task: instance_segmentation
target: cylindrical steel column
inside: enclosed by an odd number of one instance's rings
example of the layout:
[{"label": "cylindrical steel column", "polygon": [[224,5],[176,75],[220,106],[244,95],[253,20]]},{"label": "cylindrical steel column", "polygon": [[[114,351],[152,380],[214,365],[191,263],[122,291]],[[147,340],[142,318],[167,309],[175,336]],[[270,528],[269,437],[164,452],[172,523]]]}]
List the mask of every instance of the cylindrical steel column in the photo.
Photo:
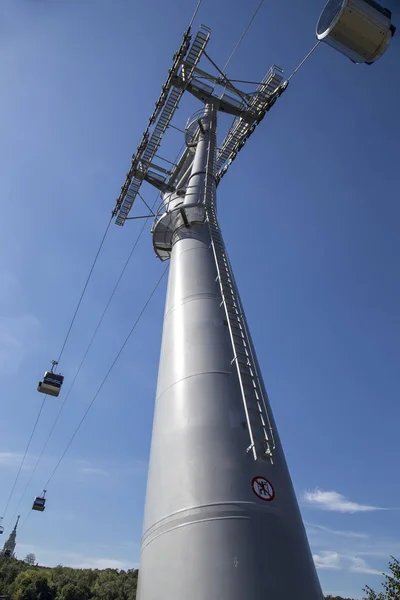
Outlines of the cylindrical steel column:
[{"label": "cylindrical steel column", "polygon": [[[249,437],[237,371],[232,362],[232,345],[218,281],[209,228],[206,224],[178,229],[175,235],[171,258],[152,440],[140,565],[138,600],[306,600],[319,600],[323,598],[301,517],[275,424],[272,420],[276,445],[272,460],[254,460],[252,453],[246,451]],[[207,144],[199,143],[196,151],[194,175],[206,169]],[[270,486],[264,495],[258,483],[267,478]],[[193,181],[198,189],[204,189],[204,180]]]},{"label": "cylindrical steel column", "polygon": [[210,143],[215,145],[215,131],[211,128],[216,126],[216,109],[211,105],[206,105],[203,115],[197,119],[200,127],[200,132],[192,167],[191,172],[188,178],[187,187],[185,197],[184,204],[192,204],[204,202],[205,185],[207,165],[207,161]]}]

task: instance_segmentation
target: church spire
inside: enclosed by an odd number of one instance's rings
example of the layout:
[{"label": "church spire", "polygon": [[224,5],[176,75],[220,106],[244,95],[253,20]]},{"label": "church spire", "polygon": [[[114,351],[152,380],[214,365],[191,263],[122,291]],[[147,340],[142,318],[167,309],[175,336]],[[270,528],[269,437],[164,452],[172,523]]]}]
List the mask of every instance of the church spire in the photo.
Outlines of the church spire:
[{"label": "church spire", "polygon": [[2,553],[4,556],[13,557],[16,545],[16,535],[18,523],[19,523],[20,516],[19,514],[16,522],[14,528],[10,534],[9,538],[8,538],[3,547],[3,549]]},{"label": "church spire", "polygon": [[19,520],[20,520],[20,515],[18,515],[17,520],[14,527],[13,532],[17,533],[16,532],[17,528]]}]

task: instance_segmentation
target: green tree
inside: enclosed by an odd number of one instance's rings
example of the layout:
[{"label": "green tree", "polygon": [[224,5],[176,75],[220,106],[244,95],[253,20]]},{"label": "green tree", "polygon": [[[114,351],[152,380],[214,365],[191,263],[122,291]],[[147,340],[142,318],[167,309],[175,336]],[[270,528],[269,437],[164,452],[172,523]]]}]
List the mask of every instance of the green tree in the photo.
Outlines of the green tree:
[{"label": "green tree", "polygon": [[367,594],[364,600],[400,600],[400,561],[391,556],[392,560],[388,563],[390,573],[384,574],[385,578],[383,585],[384,591],[377,593],[367,585],[363,591]]},{"label": "green tree", "polygon": [[12,596],[13,600],[54,600],[55,594],[55,590],[49,583],[47,573],[45,573],[41,570],[34,570],[30,569],[20,573],[16,579],[13,586],[13,592]]},{"label": "green tree", "polygon": [[0,594],[5,595],[9,594],[13,583],[21,571],[25,570],[27,568],[27,564],[12,558],[7,559],[3,560],[0,559]]},{"label": "green tree", "polygon": [[326,598],[324,599],[329,600],[353,600],[355,599],[348,598],[344,598],[340,596],[336,596],[328,595],[324,597]]},{"label": "green tree", "polygon": [[27,564],[31,566],[35,565],[36,561],[36,558],[34,554],[32,553],[28,553],[30,554],[27,554],[24,560]]},{"label": "green tree", "polygon": [[31,567],[26,562],[11,558],[0,560],[0,595],[8,596],[12,600],[136,600],[136,594],[138,575],[138,571],[134,569],[126,571],[113,569],[98,570],[94,569],[75,569],[59,565],[53,568],[48,568],[36,566]]},{"label": "green tree", "polygon": [[63,587],[58,593],[55,600],[87,600],[89,596],[88,591],[80,587],[73,583],[69,583]]}]

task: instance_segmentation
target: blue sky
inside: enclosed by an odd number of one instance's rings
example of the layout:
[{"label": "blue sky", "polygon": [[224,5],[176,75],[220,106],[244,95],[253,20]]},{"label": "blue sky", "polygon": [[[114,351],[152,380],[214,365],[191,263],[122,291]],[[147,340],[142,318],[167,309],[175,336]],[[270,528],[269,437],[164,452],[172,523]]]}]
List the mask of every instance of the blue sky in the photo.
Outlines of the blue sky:
[{"label": "blue sky", "polygon": [[[390,554],[400,556],[398,454],[400,327],[399,235],[398,98],[400,87],[398,38],[387,53],[374,67],[356,66],[328,47],[320,46],[249,141],[218,189],[220,218],[325,593],[359,597],[365,583],[378,587]],[[182,0],[137,2],[125,0],[16,0],[0,3],[0,71],[3,79],[0,100],[0,379],[2,394],[0,461],[0,507],[5,504],[41,402],[35,385],[58,353],[87,274],[127,170],[195,5]],[[33,550],[41,564],[128,568],[138,563],[143,508],[166,281],[162,283],[49,487],[46,513],[30,513],[31,498],[40,492],[164,267],[154,258],[148,226],[138,245],[20,509],[23,526],[18,536],[18,556]],[[267,2],[228,67],[229,77],[259,81],[274,62],[289,74],[313,45],[315,23],[324,3],[319,0]],[[138,220],[121,228],[112,226],[62,359],[66,393],[116,280],[142,225]],[[197,20],[213,29],[208,52],[223,66],[257,3],[204,0]],[[9,522],[63,399],[48,398],[5,521]],[[180,128],[199,104],[186,100],[173,122]],[[148,202],[154,203],[156,192],[147,186],[142,190]],[[400,11],[393,6],[394,18],[400,25]]]}]

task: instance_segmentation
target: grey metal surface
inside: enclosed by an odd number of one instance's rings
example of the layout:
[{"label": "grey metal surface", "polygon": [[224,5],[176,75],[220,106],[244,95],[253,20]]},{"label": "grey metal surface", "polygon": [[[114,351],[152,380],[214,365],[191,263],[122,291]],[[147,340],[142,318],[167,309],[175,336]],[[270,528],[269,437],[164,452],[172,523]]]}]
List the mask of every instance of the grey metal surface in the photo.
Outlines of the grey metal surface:
[{"label": "grey metal surface", "polygon": [[[224,166],[231,160],[233,155],[237,154],[246,135],[251,128],[253,123],[241,117],[237,117],[233,122],[225,138],[218,149],[216,169],[217,173],[221,172]],[[283,77],[283,71],[278,66],[274,65],[269,70],[262,82],[257,88],[255,93],[249,102],[248,108],[256,113],[261,114],[273,93],[278,88],[282,81]]]},{"label": "grey metal surface", "polygon": [[[248,451],[248,428],[237,369],[233,361],[234,351],[225,312],[208,222],[187,227],[180,224],[173,237],[152,439],[139,576],[138,600],[322,600],[322,594],[290,477],[267,395],[265,400],[275,436],[273,461],[254,460],[253,454]],[[198,144],[188,188],[192,204],[195,199],[206,204],[215,202],[215,176],[209,171],[214,163],[216,114],[212,113]]]},{"label": "grey metal surface", "polygon": [[[163,200],[152,227],[154,249],[158,258],[165,260],[170,258],[174,237],[181,227],[185,227],[205,222],[205,199],[207,188],[206,182],[207,164],[209,156],[209,136],[212,126],[213,130],[212,139],[212,153],[216,153],[216,109],[211,105],[207,105],[205,109],[197,112],[194,119],[189,119],[189,128],[194,121],[197,129],[196,138],[196,151],[189,166],[183,164],[181,169],[187,172],[185,184],[186,188],[183,196],[175,192],[163,195]],[[188,144],[192,144],[193,140],[192,136],[185,135],[185,139]],[[199,124],[204,133],[200,134]]]},{"label": "grey metal surface", "polygon": [[364,63],[371,64],[380,58],[388,48],[395,30],[391,23],[391,14],[389,10],[370,0],[329,0],[321,14],[317,26],[317,39],[326,43],[340,52],[356,63]]},{"label": "grey metal surface", "polygon": [[[244,600],[286,599],[321,600],[322,595],[279,439],[275,434],[274,464],[256,461],[245,450],[249,438],[237,375],[231,363],[232,349],[216,278],[216,273],[207,224],[182,231],[173,248],[167,298],[152,442],[140,569],[138,600]],[[253,478],[262,476],[272,483],[275,494],[273,501],[262,500],[255,495],[251,486]]]},{"label": "grey metal surface", "polygon": [[183,71],[185,78],[185,83],[190,80],[210,37],[210,30],[202,24],[191,44],[190,28],[185,34],[180,48],[174,57],[174,63],[169,72],[167,80],[163,86],[161,93],[138,148],[132,159],[131,166],[127,174],[126,179],[116,203],[113,213],[116,218],[116,224],[123,226],[140,188],[148,173],[149,165],[153,159],[160,145],[163,136],[177,108],[184,89],[173,86],[173,78],[178,72]]},{"label": "grey metal surface", "polygon": [[266,394],[263,388],[244,313],[237,288],[216,215],[212,205],[207,210],[207,221],[209,226],[211,241],[217,272],[217,279],[219,284],[226,320],[229,330],[233,355],[232,362],[236,367],[249,436],[249,444],[245,451],[252,453],[255,460],[269,460],[273,463],[273,455],[275,447],[274,431],[266,402]]},{"label": "grey metal surface", "polygon": [[[222,144],[218,159],[218,180],[223,176],[249,137],[284,89],[280,84],[282,80],[282,70],[274,65],[252,93],[242,92],[230,82],[208,55],[207,57],[218,71],[218,78],[197,67],[210,38],[210,29],[202,24],[192,42],[190,27],[185,33],[180,47],[173,57],[173,63],[137,150],[132,157],[131,165],[118,197],[112,214],[117,225],[124,225],[144,180],[155,187],[163,194],[174,191],[186,185],[193,156],[190,148],[186,148],[184,154],[180,156],[178,163],[167,160],[171,167],[166,168],[155,162],[161,142],[169,127],[176,128],[171,122],[184,92],[188,92],[205,104],[213,102],[217,109],[235,117],[234,122]],[[225,90],[220,94],[213,93],[216,85],[221,86]],[[214,84],[210,85],[198,79],[204,77]],[[168,256],[163,250],[160,257],[164,260]],[[198,141],[194,135],[192,142]],[[192,134],[197,133],[195,128]]]}]

